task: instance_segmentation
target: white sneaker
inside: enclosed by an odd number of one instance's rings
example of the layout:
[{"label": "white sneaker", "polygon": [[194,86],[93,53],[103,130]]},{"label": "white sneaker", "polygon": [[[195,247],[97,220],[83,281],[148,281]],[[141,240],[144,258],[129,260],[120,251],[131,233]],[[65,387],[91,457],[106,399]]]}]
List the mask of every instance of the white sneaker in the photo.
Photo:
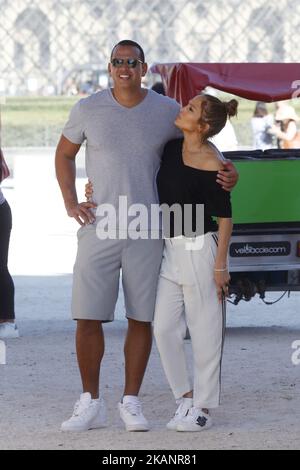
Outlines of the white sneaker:
[{"label": "white sneaker", "polygon": [[193,398],[188,398],[182,397],[181,399],[177,401],[179,405],[172,419],[166,425],[167,429],[172,430],[177,430],[177,426],[181,421],[187,414],[189,409],[193,406]]},{"label": "white sneaker", "polygon": [[62,423],[61,428],[62,431],[81,432],[91,429],[101,428],[106,426],[106,411],[103,399],[102,398],[96,399],[91,399],[91,393],[87,392],[80,395],[80,400],[75,403],[73,414],[70,419]]},{"label": "white sneaker", "polygon": [[207,429],[212,426],[212,419],[209,414],[203,412],[202,409],[193,407],[189,411],[188,413],[181,421],[177,426],[177,431],[199,432]]},{"label": "white sneaker", "polygon": [[19,332],[17,325],[15,323],[7,322],[2,322],[4,323],[0,323],[0,338],[5,339],[9,339],[16,338],[20,337]]},{"label": "white sneaker", "polygon": [[149,426],[148,422],[144,416],[142,412],[142,408],[139,398],[134,396],[127,395],[123,397],[123,402],[118,404],[119,412],[120,412],[120,416],[124,423],[127,431],[149,431]]}]

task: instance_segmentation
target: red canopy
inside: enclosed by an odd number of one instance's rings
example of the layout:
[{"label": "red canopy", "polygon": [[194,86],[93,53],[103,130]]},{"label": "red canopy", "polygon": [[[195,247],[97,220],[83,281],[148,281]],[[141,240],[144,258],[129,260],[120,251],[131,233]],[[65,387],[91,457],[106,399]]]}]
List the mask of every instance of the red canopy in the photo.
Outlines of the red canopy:
[{"label": "red canopy", "polygon": [[179,102],[184,105],[194,96],[207,86],[210,86],[229,93],[252,100],[270,102],[288,99],[300,96],[300,63],[170,63],[168,64],[156,64],[152,66],[150,70],[154,73],[160,74],[168,96],[174,98]]}]

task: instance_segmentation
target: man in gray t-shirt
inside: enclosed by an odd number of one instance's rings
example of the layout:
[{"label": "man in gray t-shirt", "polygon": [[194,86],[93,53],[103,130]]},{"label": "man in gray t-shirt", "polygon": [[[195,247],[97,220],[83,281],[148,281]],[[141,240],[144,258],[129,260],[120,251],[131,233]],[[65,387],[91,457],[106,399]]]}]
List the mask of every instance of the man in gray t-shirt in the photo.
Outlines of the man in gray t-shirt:
[{"label": "man in gray t-shirt", "polygon": [[86,139],[86,167],[87,175],[93,186],[93,200],[97,205],[108,204],[118,208],[120,195],[126,195],[128,206],[135,204],[143,204],[150,209],[151,204],[157,204],[156,175],[159,168],[164,145],[170,140],[181,136],[180,131],[175,127],[174,122],[180,108],[176,101],[150,90],[142,90],[147,92],[140,103],[130,108],[119,103],[116,99],[112,90],[106,89],[79,101],[72,109],[69,119],[63,130],[63,136],[75,144],[82,144]]},{"label": "man in gray t-shirt", "polygon": [[[141,87],[141,81],[147,70],[142,48],[134,41],[121,41],[112,50],[109,72],[114,84],[113,89],[102,91],[78,102],[73,108],[58,145],[56,155],[56,170],[68,215],[75,218],[81,226],[78,232],[78,251],[74,269],[72,304],[73,318],[77,320],[76,344],[78,361],[83,385],[83,392],[71,418],[62,424],[62,431],[81,431],[105,426],[105,409],[103,400],[99,395],[99,374],[101,361],[104,353],[104,342],[102,322],[112,321],[118,293],[119,275],[121,268],[128,329],[125,345],[125,387],[123,397],[119,405],[120,415],[128,431],[144,431],[150,428],[142,412],[138,395],[150,353],[152,341],[151,323],[153,318],[157,284],[163,248],[162,239],[148,236],[133,240],[128,234],[130,230],[118,226],[120,238],[99,239],[96,212],[107,203],[115,209],[118,217],[120,196],[125,197],[129,208],[136,204],[143,204],[147,211],[152,204],[157,203],[156,176],[164,146],[170,139],[178,137],[178,131],[174,124],[180,106],[173,100]],[[75,157],[81,145],[86,140],[86,168],[88,176],[93,184],[93,202],[78,203],[75,185]],[[147,231],[157,230],[157,226],[148,225]],[[233,182],[236,174],[233,169],[231,177]]]}]

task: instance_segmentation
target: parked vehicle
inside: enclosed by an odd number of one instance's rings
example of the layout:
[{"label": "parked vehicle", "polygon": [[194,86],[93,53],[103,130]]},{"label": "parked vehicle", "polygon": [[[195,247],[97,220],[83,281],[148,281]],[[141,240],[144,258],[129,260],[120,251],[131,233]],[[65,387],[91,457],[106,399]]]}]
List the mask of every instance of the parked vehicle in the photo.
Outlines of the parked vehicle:
[{"label": "parked vehicle", "polygon": [[[232,195],[234,228],[229,250],[231,282],[230,291],[234,298],[233,303],[238,304],[241,299],[250,300],[257,294],[264,300],[266,291],[300,291],[300,149],[286,150],[270,149],[264,150],[224,152],[224,156],[231,159],[239,170],[240,180]],[[300,64],[178,64],[157,64],[152,67],[152,71],[161,75],[167,94],[183,104],[207,86],[213,87],[251,100],[268,102],[288,99],[298,96],[295,85],[300,73]]]}]

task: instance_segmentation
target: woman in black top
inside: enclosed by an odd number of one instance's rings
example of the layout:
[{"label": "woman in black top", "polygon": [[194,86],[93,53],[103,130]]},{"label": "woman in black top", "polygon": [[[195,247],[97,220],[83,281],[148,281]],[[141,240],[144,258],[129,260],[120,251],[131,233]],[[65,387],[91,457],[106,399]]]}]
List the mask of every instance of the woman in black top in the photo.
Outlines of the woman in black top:
[{"label": "woman in black top", "polygon": [[[171,141],[165,147],[161,167],[157,176],[157,183],[160,202],[167,209],[176,206],[180,209],[173,217],[168,212],[163,211],[163,225],[166,238],[163,258],[158,286],[154,324],[154,333],[164,369],[178,405],[175,415],[167,425],[168,429],[180,431],[199,431],[209,428],[212,423],[209,409],[219,406],[220,390],[220,374],[225,322],[225,297],[228,293],[229,276],[227,262],[228,247],[232,229],[230,193],[224,190],[216,181],[218,172],[222,167],[223,156],[208,139],[219,132],[224,126],[228,117],[237,114],[237,100],[231,100],[227,104],[210,95],[199,95],[192,99],[181,111],[175,121],[176,126],[183,131],[184,138]],[[184,338],[187,325],[191,336],[194,364],[194,384],[190,384],[184,349]],[[204,204],[204,212],[196,211]],[[218,223],[212,218],[217,217]]]}]

